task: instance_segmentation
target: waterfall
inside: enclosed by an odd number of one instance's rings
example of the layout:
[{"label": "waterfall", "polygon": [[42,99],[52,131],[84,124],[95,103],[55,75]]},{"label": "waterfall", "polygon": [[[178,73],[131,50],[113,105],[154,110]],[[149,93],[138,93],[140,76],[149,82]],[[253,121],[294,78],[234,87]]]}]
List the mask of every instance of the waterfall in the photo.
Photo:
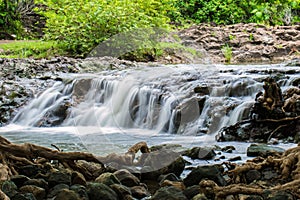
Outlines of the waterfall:
[{"label": "waterfall", "polygon": [[[262,87],[262,79],[269,75],[264,73],[247,73],[247,65],[243,69],[232,66],[184,65],[180,66],[144,67],[119,71],[112,71],[91,75],[78,75],[67,78],[73,80],[68,83],[58,82],[34,99],[17,114],[12,123],[27,126],[42,126],[46,125],[67,126],[88,126],[129,128],[150,129],[161,132],[195,135],[206,133],[214,133],[224,126],[233,124],[247,117],[250,108],[254,101],[255,95]],[[283,86],[291,82],[287,76]],[[265,69],[266,66],[258,67],[254,69]]]}]

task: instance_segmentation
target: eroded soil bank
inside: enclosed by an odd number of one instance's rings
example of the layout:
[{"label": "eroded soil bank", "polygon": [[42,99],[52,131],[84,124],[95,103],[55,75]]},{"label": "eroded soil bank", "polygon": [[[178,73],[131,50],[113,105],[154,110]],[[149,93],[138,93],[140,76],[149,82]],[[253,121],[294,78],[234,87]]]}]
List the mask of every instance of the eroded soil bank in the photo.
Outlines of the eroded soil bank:
[{"label": "eroded soil bank", "polygon": [[[271,27],[255,24],[239,24],[223,26],[215,26],[208,24],[202,24],[200,25],[196,25],[181,31],[178,34],[184,45],[195,48],[203,53],[206,60],[214,63],[225,62],[227,58],[227,62],[234,63],[254,63],[283,62],[300,56],[300,25],[290,26],[279,26]],[[224,54],[228,54],[229,59]]]}]

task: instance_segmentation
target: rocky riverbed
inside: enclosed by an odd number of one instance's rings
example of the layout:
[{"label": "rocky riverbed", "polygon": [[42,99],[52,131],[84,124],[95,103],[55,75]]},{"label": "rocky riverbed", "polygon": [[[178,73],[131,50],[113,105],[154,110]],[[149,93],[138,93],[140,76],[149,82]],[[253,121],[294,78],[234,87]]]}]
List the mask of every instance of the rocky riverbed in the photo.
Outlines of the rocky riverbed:
[{"label": "rocky riverbed", "polygon": [[[216,146],[211,148],[195,147],[191,149],[182,150],[179,145],[160,145],[149,148],[146,143],[141,142],[133,146],[124,154],[111,154],[105,157],[94,157],[89,154],[70,152],[65,153],[34,145],[29,148],[28,144],[15,145],[1,137],[0,148],[4,156],[0,169],[0,197],[4,200],[42,200],[46,199],[65,200],[101,200],[105,199],[114,200],[148,199],[155,200],[171,199],[178,200],[190,199],[195,200],[218,199],[266,199],[270,200],[279,199],[299,199],[299,146],[285,151],[279,148],[273,148],[266,145],[251,145],[248,150],[249,156],[259,156],[241,165],[233,163],[241,158],[236,158],[226,161],[223,152],[229,153],[235,150],[233,146],[229,146],[222,148]],[[225,159],[221,164],[216,164],[193,166],[186,160],[203,159],[209,161],[215,159]],[[185,168],[191,171],[187,176],[181,176]],[[5,149],[15,147],[14,151],[3,152]],[[142,154],[135,159],[135,154],[140,150]]]}]

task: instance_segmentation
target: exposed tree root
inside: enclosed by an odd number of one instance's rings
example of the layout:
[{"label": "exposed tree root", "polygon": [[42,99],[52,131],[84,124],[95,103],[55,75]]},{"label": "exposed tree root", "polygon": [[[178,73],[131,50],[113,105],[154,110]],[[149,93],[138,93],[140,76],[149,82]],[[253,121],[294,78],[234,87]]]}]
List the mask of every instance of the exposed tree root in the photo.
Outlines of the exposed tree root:
[{"label": "exposed tree root", "polygon": [[81,160],[95,163],[100,164],[104,171],[105,169],[105,164],[111,162],[116,162],[120,164],[126,165],[130,165],[134,164],[135,154],[140,150],[143,154],[141,158],[144,159],[149,152],[149,148],[145,142],[140,142],[136,144],[129,148],[128,152],[122,155],[114,154],[110,154],[104,157],[97,157],[90,153],[82,152],[62,152],[59,150],[55,150],[48,148],[28,143],[22,144],[15,144],[0,136],[0,161],[3,165],[9,169],[9,173],[13,175],[18,174],[16,167],[28,165],[41,165],[47,161],[56,160],[60,163],[66,168],[82,173],[86,177],[91,178],[91,173],[87,170],[81,165],[77,164],[76,160],[77,161]]},{"label": "exposed tree root", "polygon": [[286,123],[288,122],[300,120],[300,116],[296,116],[298,117],[288,117],[280,119],[270,119],[256,120],[256,122],[263,123],[268,122],[279,123],[283,122],[281,123]]},{"label": "exposed tree root", "polygon": [[[279,190],[292,192],[298,198],[300,198],[300,143],[297,147],[287,150],[284,154],[275,156],[270,156],[266,159],[256,158],[240,166],[236,165],[234,169],[227,172],[232,179],[232,184],[227,186],[221,187],[214,182],[210,180],[203,180],[199,183],[203,193],[209,195],[214,195],[216,199],[226,199],[227,196],[232,195],[237,195],[241,194],[248,195],[262,195],[265,189],[272,191],[277,191]],[[250,170],[256,170],[260,171],[268,167],[275,170],[279,173],[282,184],[274,183],[275,185],[266,187],[266,188],[254,183],[245,185],[244,178],[245,174]]]},{"label": "exposed tree root", "polygon": [[[234,195],[262,195],[264,191],[264,188],[255,185],[235,184],[230,185],[222,187],[218,186],[214,181],[208,180],[203,180],[199,183],[201,190],[201,192],[208,196],[210,196],[214,195],[214,199],[219,200],[227,199],[226,198],[227,196]],[[297,198],[300,198],[300,180],[294,180],[294,181],[286,183],[287,184],[280,185],[273,187],[267,189],[270,191],[282,191],[284,190],[293,192],[293,194],[297,195]]]}]

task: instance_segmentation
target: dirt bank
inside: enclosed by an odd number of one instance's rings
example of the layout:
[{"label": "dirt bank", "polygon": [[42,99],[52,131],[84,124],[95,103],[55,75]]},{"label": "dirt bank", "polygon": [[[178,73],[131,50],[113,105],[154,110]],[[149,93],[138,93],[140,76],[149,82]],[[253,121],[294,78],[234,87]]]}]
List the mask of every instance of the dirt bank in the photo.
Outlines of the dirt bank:
[{"label": "dirt bank", "polygon": [[215,26],[208,24],[202,24],[200,25],[196,25],[181,31],[178,34],[181,39],[183,44],[189,47],[192,47],[203,52],[204,56],[209,62],[218,63],[228,61],[229,58],[231,63],[236,63],[281,62],[300,57],[300,25],[290,26],[276,26],[274,27],[255,24],[239,24],[223,26]]}]

